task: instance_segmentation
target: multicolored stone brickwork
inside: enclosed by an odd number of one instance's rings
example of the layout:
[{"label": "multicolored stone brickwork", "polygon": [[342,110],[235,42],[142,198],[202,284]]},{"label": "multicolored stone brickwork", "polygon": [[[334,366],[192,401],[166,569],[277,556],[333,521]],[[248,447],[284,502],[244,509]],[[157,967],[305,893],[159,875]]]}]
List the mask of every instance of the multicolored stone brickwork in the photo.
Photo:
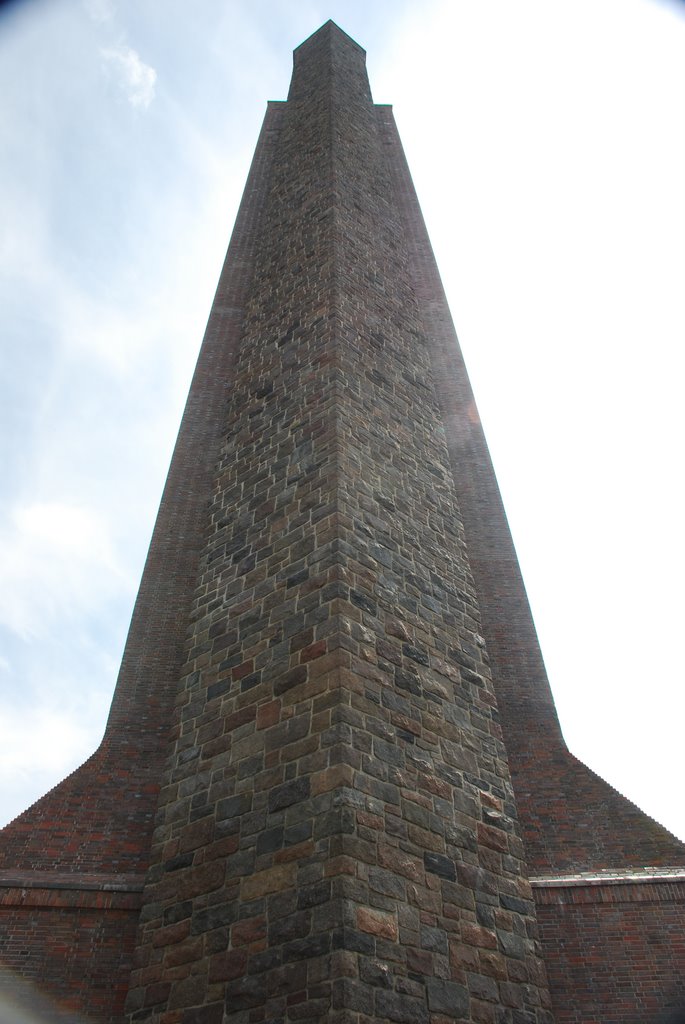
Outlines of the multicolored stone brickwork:
[{"label": "multicolored stone brickwork", "polygon": [[[426,1021],[438,1015],[493,1017],[501,983],[535,1021],[549,1020],[533,910],[480,624],[436,401],[423,326],[409,275],[401,220],[394,203],[360,50],[331,25],[297,51],[292,88],[283,114],[252,292],[246,312],[191,625],[174,754],[162,793],[145,898],[148,907],[127,1007],[133,1018],[179,1019],[178,1011],[201,1007],[207,1020],[343,1020],[364,1018]],[[465,961],[460,951],[472,932],[483,944],[482,955]]]},{"label": "multicolored stone brickwork", "polygon": [[[640,950],[663,926],[670,973],[682,953],[672,924],[683,908],[678,885],[624,881],[609,914],[589,882],[549,883],[562,872],[685,863],[682,846],[571,757],[563,744],[490,460],[390,108],[372,104],[362,50],[330,21],[298,48],[288,101],[269,105],[192,385],[141,586],[105,740],[91,760],[4,831],[0,867],[1,953],[10,968],[43,983],[62,1008],[106,1024],[147,1021],[157,1024],[451,1024],[564,1024],[653,1021],[681,996],[675,981],[666,995],[650,990],[649,949],[616,996],[607,971],[625,920]],[[634,900],[635,885],[662,894],[648,905]]]}]

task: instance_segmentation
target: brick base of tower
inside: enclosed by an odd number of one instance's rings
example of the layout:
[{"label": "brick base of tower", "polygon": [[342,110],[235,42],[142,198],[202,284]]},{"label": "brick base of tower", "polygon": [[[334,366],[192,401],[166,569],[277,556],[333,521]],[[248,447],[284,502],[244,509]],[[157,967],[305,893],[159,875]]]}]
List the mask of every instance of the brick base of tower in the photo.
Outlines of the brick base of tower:
[{"label": "brick base of tower", "polygon": [[541,940],[553,999],[555,1024],[602,1024],[606,1021],[656,1021],[660,1024],[683,1024],[685,1014],[685,871],[652,873],[627,871],[586,876],[559,876],[533,882]]},{"label": "brick base of tower", "polygon": [[390,108],[372,105],[361,49],[330,22],[297,50],[289,101],[270,104],[200,355],[138,598],[106,737],[90,762],[4,830],[0,854],[0,952],[11,969],[44,985],[65,1012],[108,1023],[239,1024],[307,1021],[508,1024],[656,1024],[683,996],[684,847],[570,755],[563,743],[492,467]]}]

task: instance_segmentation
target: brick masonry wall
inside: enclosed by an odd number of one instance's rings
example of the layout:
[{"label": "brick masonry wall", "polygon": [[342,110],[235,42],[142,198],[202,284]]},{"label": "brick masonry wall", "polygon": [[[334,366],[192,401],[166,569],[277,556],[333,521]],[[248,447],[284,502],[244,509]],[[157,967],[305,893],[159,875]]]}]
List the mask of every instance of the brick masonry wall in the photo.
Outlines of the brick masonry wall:
[{"label": "brick masonry wall", "polygon": [[508,772],[428,357],[360,48],[329,23],[296,52],[293,81],[283,120],[215,489],[179,700],[176,742],[162,793],[128,1010],[132,1021],[245,1024],[249,1021],[409,1021],[548,1022],[548,1001]]},{"label": "brick masonry wall", "polygon": [[254,251],[272,152],[272,143],[281,105],[270,104],[220,280],[178,436],[134,610],[105,734],[99,750],[81,767],[0,832],[0,868],[46,870],[61,864],[63,871],[137,871],[146,869],[152,824],[184,648],[188,618],[206,526],[206,513],[220,441],[220,428],[254,260]]},{"label": "brick masonry wall", "polygon": [[9,1011],[6,1005],[34,1009],[34,1001],[49,979],[50,1002],[40,1001],[36,1021],[74,1020],[76,1012],[91,1020],[110,1020],[121,1016],[132,964],[143,879],[135,876],[85,876],[72,873],[15,872],[0,877],[0,954],[3,970],[0,976],[0,1016]]},{"label": "brick masonry wall", "polygon": [[[639,810],[568,752],[562,737],[520,571],[486,443],[433,254],[390,108],[379,106],[377,114],[410,249],[412,277],[429,345],[450,457],[483,623],[529,869],[532,874],[662,865],[685,865],[685,848],[678,840]],[[602,905],[574,904],[569,910],[556,890],[535,890],[556,1024],[633,1020],[659,1021],[665,993],[685,976],[682,945],[674,941],[673,921],[682,919],[682,904],[668,902],[676,894],[662,887],[660,902],[607,911]],[[626,957],[621,941],[622,928],[629,929],[633,957]],[[617,889],[590,890],[599,899],[609,891],[616,898]],[[617,1000],[618,975],[611,972],[619,963],[621,1000]],[[661,946],[668,954],[659,962]]]},{"label": "brick masonry wall", "polygon": [[428,340],[450,458],[489,653],[498,706],[526,848],[527,860],[532,872],[585,870],[636,865],[685,864],[685,846],[569,753],[562,736],[520,570],[482,427],[432,250],[390,107],[380,106],[378,117],[411,254],[412,278]]},{"label": "brick masonry wall", "polygon": [[[113,873],[143,876],[147,868],[153,824],[183,656],[187,624],[206,527],[206,514],[221,437],[220,429],[250,282],[274,142],[283,104],[269,105],[212,309],[171,464],[134,611],[105,736],[99,749],[85,764],[0,832],[0,895],[3,872],[71,872],[75,889],[84,873],[99,876],[106,885]],[[0,957],[69,1005],[89,1013],[90,1019],[114,1024],[121,1019],[132,945],[138,911],[121,916],[117,909],[104,904],[99,908],[102,924],[94,929],[91,909],[86,913],[78,903],[63,910],[69,941],[54,943],[52,922],[63,912],[47,911],[32,900],[19,900],[0,920]],[[117,967],[112,942],[117,929],[123,929],[121,964]],[[90,972],[82,973],[84,958],[88,959]],[[102,987],[109,985],[109,996],[101,998]],[[4,898],[13,901],[11,885]]]},{"label": "brick masonry wall", "polygon": [[556,1024],[666,1024],[685,1020],[685,880],[679,879],[613,884],[535,886],[534,891],[554,1010]]},{"label": "brick masonry wall", "polygon": [[[524,587],[486,443],[433,254],[390,108],[379,106],[377,114],[410,249],[412,277],[429,344],[454,479],[481,611],[502,727],[531,874],[685,864],[685,847],[568,752],[562,737]],[[662,885],[658,902],[606,909],[599,903],[627,890],[608,887],[587,890],[597,901],[580,903],[580,890],[574,889],[566,906],[559,889],[534,889],[557,1024],[636,1020],[661,1022],[667,991],[681,987],[685,971],[681,941],[677,941],[673,923],[682,919],[681,892]],[[630,936],[631,956],[627,956],[621,940],[623,927]]]}]

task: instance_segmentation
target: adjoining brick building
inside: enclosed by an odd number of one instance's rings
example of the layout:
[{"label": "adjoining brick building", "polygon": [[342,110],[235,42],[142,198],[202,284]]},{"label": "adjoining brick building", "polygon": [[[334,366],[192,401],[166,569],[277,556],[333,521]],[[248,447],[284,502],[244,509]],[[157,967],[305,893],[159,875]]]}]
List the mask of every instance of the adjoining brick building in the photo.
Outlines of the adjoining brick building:
[{"label": "adjoining brick building", "polygon": [[166,1024],[247,1024],[253,1022],[553,1024],[656,1024],[685,1003],[685,847],[566,751],[498,490],[436,267],[390,109],[372,102],[361,48],[330,21],[296,50],[289,99],[269,104],[197,365],[143,575],[105,737],[90,760],[5,829],[0,847],[0,950],[5,965],[55,999],[55,1019]]}]

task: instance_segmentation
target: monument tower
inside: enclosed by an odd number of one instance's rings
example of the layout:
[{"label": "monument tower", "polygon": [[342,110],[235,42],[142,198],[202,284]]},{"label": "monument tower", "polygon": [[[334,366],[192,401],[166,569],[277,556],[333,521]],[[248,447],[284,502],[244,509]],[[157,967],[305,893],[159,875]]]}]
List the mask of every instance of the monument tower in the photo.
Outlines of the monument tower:
[{"label": "monument tower", "polygon": [[112,1024],[247,1024],[253,1022],[564,1024],[655,1022],[684,996],[685,852],[681,844],[571,756],[563,742],[494,474],[390,107],[372,104],[361,48],[330,21],[296,50],[289,99],[269,104],[196,369],[142,579],[105,737],[91,759],[3,831],[0,865],[4,963],[44,987],[68,1016]]}]

